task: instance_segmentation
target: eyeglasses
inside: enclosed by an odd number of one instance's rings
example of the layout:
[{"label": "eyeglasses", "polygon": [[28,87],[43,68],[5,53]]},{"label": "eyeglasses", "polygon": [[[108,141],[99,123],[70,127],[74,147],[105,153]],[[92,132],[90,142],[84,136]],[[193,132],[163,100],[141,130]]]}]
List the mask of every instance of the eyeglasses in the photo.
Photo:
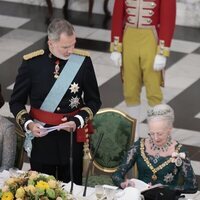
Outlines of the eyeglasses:
[{"label": "eyeglasses", "polygon": [[161,137],[167,134],[167,131],[162,131],[158,132],[149,132],[148,134],[150,137],[154,137],[156,135],[159,137]]}]

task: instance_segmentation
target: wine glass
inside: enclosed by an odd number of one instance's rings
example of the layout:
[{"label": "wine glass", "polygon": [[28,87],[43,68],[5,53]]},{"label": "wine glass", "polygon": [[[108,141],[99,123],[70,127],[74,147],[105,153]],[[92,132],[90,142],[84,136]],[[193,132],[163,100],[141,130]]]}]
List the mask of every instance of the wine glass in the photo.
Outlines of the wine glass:
[{"label": "wine glass", "polygon": [[104,189],[102,185],[96,185],[95,188],[95,192],[97,199],[101,199],[104,195]]}]

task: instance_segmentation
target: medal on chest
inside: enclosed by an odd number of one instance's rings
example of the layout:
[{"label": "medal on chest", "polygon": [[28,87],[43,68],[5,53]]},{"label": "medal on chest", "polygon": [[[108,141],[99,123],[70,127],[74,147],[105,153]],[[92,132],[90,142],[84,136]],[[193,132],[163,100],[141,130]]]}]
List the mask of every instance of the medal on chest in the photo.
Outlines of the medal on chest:
[{"label": "medal on chest", "polygon": [[180,167],[182,164],[182,159],[179,157],[177,157],[175,161],[175,165],[178,167]]},{"label": "medal on chest", "polygon": [[55,65],[54,77],[56,80],[59,76],[60,72],[59,73],[60,68],[59,64],[60,64],[59,60],[56,60]]}]

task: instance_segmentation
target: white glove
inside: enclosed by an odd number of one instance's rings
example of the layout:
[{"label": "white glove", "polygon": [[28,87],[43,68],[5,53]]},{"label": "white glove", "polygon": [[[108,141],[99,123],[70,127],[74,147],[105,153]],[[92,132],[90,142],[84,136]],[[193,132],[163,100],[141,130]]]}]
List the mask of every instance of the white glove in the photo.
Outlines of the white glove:
[{"label": "white glove", "polygon": [[167,58],[165,56],[157,54],[155,57],[154,61],[153,68],[155,71],[161,71],[166,65]]},{"label": "white glove", "polygon": [[116,66],[121,66],[122,64],[122,54],[118,52],[112,52],[110,57],[112,61],[113,61]]}]

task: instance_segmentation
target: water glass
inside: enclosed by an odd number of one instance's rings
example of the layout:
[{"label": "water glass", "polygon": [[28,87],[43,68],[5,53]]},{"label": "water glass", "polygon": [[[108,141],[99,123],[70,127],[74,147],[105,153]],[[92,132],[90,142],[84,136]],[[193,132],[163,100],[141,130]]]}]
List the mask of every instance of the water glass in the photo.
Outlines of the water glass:
[{"label": "water glass", "polygon": [[95,188],[95,192],[97,199],[101,199],[104,195],[104,189],[102,185],[96,185]]}]

